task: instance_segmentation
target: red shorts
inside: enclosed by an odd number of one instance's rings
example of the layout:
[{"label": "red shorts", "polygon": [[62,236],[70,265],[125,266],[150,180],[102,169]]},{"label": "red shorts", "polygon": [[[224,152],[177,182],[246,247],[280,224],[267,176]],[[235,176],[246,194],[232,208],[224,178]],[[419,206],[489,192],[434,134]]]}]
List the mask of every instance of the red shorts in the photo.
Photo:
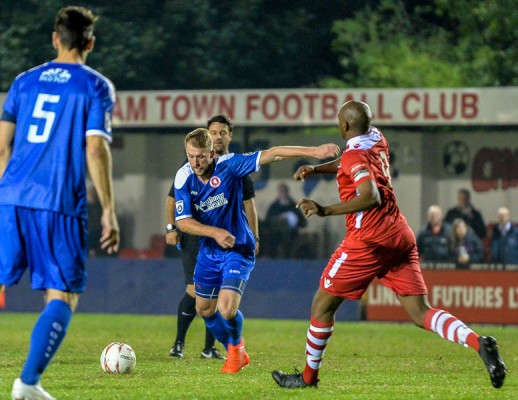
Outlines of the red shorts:
[{"label": "red shorts", "polygon": [[416,295],[427,294],[427,289],[423,279],[419,263],[415,236],[409,227],[405,227],[397,232],[375,243],[355,242],[348,242],[347,236],[332,256],[322,274],[319,286],[326,292],[334,296],[354,300],[359,300],[371,282],[376,276],[382,283],[399,295]]}]

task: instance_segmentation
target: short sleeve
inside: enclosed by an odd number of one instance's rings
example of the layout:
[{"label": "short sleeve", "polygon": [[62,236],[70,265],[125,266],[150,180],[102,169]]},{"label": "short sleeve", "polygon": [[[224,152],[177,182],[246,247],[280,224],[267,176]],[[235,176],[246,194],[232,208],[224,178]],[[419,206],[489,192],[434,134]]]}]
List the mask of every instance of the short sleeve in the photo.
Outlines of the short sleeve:
[{"label": "short sleeve", "polygon": [[374,174],[372,170],[369,162],[366,156],[364,151],[347,151],[343,153],[341,161],[341,167],[346,175],[350,176],[356,187],[363,182],[370,179],[375,179]]},{"label": "short sleeve", "polygon": [[107,79],[98,78],[95,82],[91,102],[91,104],[88,115],[86,136],[96,135],[103,136],[110,142],[112,141],[112,117],[115,100],[115,90],[111,82]]}]

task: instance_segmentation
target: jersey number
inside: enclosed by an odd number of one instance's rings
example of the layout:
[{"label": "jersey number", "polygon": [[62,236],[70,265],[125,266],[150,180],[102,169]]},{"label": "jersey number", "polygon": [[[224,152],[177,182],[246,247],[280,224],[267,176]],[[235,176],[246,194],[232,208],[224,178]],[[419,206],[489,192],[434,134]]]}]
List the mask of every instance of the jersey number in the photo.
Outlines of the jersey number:
[{"label": "jersey number", "polygon": [[42,143],[47,142],[56,117],[56,113],[52,111],[47,111],[43,109],[45,103],[58,103],[60,99],[60,95],[56,95],[44,94],[42,93],[38,95],[33,111],[32,116],[34,118],[45,119],[45,124],[42,133],[38,133],[38,125],[32,123],[29,127],[28,136],[28,141],[32,143]]},{"label": "jersey number", "polygon": [[381,151],[380,154],[381,169],[383,173],[383,174],[387,179],[387,187],[392,188],[391,178],[389,161],[387,155],[384,151]]}]

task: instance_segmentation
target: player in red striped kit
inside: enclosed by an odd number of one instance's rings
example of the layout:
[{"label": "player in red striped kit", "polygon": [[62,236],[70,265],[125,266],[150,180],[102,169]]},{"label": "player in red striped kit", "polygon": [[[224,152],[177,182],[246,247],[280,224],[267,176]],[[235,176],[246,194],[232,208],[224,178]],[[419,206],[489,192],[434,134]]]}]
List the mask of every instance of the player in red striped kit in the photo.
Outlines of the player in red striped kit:
[{"label": "player in red striped kit", "polygon": [[323,206],[311,200],[301,199],[298,204],[307,217],[317,216],[346,215],[346,237],[332,256],[322,274],[319,287],[312,301],[310,326],[308,330],[306,344],[306,365],[303,372],[288,373],[278,370],[272,372],[273,379],[282,387],[291,388],[318,386],[318,375],[325,349],[333,333],[335,313],[345,299],[358,300],[375,277],[395,292],[402,306],[417,326],[435,332],[443,338],[472,348],[479,353],[489,372],[491,381],[495,388],[501,388],[508,370],[499,355],[496,340],[492,337],[479,336],[461,321],[446,311],[432,308],[427,300],[427,291],[420,269],[415,236],[398,208],[391,183],[388,143],[381,132],[371,124],[372,115],[369,106],[363,102],[349,101],[343,105],[338,114],[339,126],[342,136],[347,142],[345,150],[339,159],[321,165],[300,167],[294,177],[299,180],[317,173],[336,173],[341,202],[330,206]]}]

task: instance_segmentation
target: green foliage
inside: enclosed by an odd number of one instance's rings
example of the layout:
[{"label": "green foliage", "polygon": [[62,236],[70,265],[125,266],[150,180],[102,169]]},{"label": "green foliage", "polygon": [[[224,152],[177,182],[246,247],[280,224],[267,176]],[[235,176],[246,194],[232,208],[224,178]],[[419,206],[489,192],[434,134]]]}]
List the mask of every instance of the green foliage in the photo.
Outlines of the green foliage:
[{"label": "green foliage", "polygon": [[[96,29],[96,48],[87,61],[90,65],[108,76],[120,90],[273,88],[308,87],[449,87],[518,85],[518,0],[483,0],[475,2],[470,0],[421,2],[413,0],[342,0],[282,2],[271,0],[159,0],[143,2],[139,0],[91,0],[80,3],[91,8],[100,17]],[[0,2],[0,91],[6,91],[17,74],[54,57],[50,39],[55,14],[58,8],[69,4],[64,0],[18,0]]]},{"label": "green foliage", "polygon": [[[82,4],[90,8],[100,17],[96,29],[96,47],[87,61],[90,65],[108,76],[119,89],[131,90],[158,89],[215,89],[313,86],[319,77],[336,74],[339,70],[335,57],[330,50],[331,24],[338,10],[343,9],[343,0],[329,0],[324,3],[302,0],[292,4],[268,0],[158,0],[146,2],[134,0],[93,0]],[[0,90],[6,90],[15,76],[20,72],[55,56],[49,39],[56,10],[68,3],[56,0],[17,0],[14,5],[0,2]]]},{"label": "green foliage", "polygon": [[[333,30],[337,36],[332,46],[340,56],[340,61],[344,71],[342,87],[454,87],[465,86],[467,82],[458,65],[459,58],[456,50],[451,44],[451,34],[442,27],[428,22],[417,11],[410,16],[401,1],[396,2],[385,0],[375,9],[366,8],[359,11],[350,19],[336,21]],[[338,83],[335,79],[323,83],[330,88]]]},{"label": "green foliage", "polygon": [[[303,369],[305,359],[305,340],[308,321],[294,321],[245,319],[245,335],[252,364],[240,373],[231,376],[219,374],[220,361],[199,359],[204,337],[203,321],[199,318],[195,319],[187,337],[185,359],[173,359],[167,356],[174,337],[175,318],[161,316],[76,314],[72,322],[68,334],[60,350],[43,376],[42,384],[52,394],[61,400],[76,399],[86,400],[149,399],[158,400],[181,399],[407,399],[509,399],[518,397],[518,384],[512,373],[518,351],[516,340],[517,327],[475,326],[481,334],[493,334],[499,341],[502,354],[511,372],[503,387],[497,391],[491,386],[488,375],[482,362],[474,351],[444,340],[434,334],[419,329],[410,324],[352,323],[338,323],[327,350],[320,375],[321,381],[318,389],[287,390],[278,387],[269,375],[273,369],[292,370],[293,366]],[[31,329],[37,317],[33,314],[11,314],[1,313],[0,318],[0,330],[2,337],[0,344],[0,398],[8,398],[12,383],[20,372],[26,353]],[[99,363],[100,354],[105,345],[113,341],[125,341],[135,349],[137,360],[136,369],[130,375],[109,375],[102,372]]]},{"label": "green foliage", "polygon": [[436,0],[437,6],[437,14],[448,20],[457,40],[457,46],[462,57],[463,74],[470,76],[471,81],[477,86],[505,86],[518,85],[518,29],[518,0],[502,0],[496,2],[492,0],[483,0],[475,2],[468,0],[460,0],[455,2],[455,7],[451,7],[451,2],[444,0]]},{"label": "green foliage", "polygon": [[517,85],[518,79],[518,32],[515,28],[518,22],[518,0],[507,0],[499,3],[489,0],[477,2],[467,0],[455,1],[437,0],[425,5],[412,1],[398,1],[382,0],[376,8],[367,7],[356,12],[352,18],[336,21],[333,28],[336,35],[333,46],[345,71],[340,80],[332,79],[322,81],[325,87],[444,87]]}]

